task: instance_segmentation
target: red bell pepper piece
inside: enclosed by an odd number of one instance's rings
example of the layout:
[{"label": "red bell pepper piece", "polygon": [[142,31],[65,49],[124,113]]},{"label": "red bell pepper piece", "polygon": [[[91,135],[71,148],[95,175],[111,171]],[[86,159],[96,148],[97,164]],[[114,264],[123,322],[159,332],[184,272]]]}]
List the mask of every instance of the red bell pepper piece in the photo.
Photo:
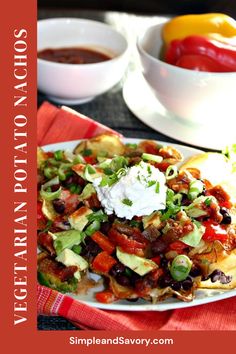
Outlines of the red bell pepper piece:
[{"label": "red bell pepper piece", "polygon": [[94,259],[92,263],[92,269],[95,271],[104,273],[108,273],[113,266],[114,265],[118,262],[117,261],[105,251],[101,252],[94,258]]},{"label": "red bell pepper piece", "polygon": [[198,54],[191,54],[187,55],[184,55],[180,57],[177,61],[175,65],[182,68],[199,71],[214,72],[227,72],[231,71],[226,66],[222,65],[214,60],[204,55]]},{"label": "red bell pepper piece", "polygon": [[[116,245],[121,247],[124,252],[132,254],[135,254],[139,256],[143,256],[145,254],[144,253],[143,249],[146,248],[146,242],[143,241],[143,242],[135,240],[131,238],[129,238],[125,235],[121,233],[114,228],[111,228],[108,233],[108,235],[111,241]],[[134,230],[135,232],[135,227]]]},{"label": "red bell pepper piece", "polygon": [[113,295],[112,291],[108,290],[106,290],[96,293],[95,297],[98,302],[105,303],[111,303],[116,300],[116,298],[114,294]]},{"label": "red bell pepper piece", "polygon": [[115,249],[115,245],[103,234],[99,231],[96,231],[91,237],[100,247],[103,251],[105,251],[109,254],[113,253]]},{"label": "red bell pepper piece", "polygon": [[42,202],[38,201],[37,204],[37,228],[38,230],[42,230],[45,229],[47,223],[47,219],[44,215],[42,211]]},{"label": "red bell pepper piece", "polygon": [[208,221],[204,221],[203,224],[206,227],[205,232],[203,235],[202,239],[206,241],[212,242],[216,240],[223,242],[223,243],[227,241],[228,239],[228,235],[226,230],[221,225],[217,224],[211,220],[206,220]]},{"label": "red bell pepper piece", "polygon": [[206,37],[200,36],[190,36],[180,40],[173,40],[168,47],[165,54],[164,59],[167,63],[175,65],[182,56],[189,55],[199,55],[208,57],[214,61],[219,64],[219,71],[222,71],[222,67],[225,67],[225,71],[229,71],[233,72],[236,71],[236,47],[225,43],[210,39]]},{"label": "red bell pepper piece", "polygon": [[175,241],[171,243],[170,242],[169,249],[172,250],[173,250],[180,254],[183,253],[184,249],[185,249],[189,246],[187,245],[181,241],[179,240],[177,240]]}]

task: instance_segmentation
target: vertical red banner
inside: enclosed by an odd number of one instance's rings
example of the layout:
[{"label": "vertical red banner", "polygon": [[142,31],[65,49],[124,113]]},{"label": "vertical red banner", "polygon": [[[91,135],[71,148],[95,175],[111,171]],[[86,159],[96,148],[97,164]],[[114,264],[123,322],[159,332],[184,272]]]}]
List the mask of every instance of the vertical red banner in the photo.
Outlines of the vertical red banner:
[{"label": "vertical red banner", "polygon": [[13,349],[18,350],[20,343],[18,339],[23,337],[29,331],[36,330],[36,281],[35,277],[36,271],[36,191],[36,111],[37,107],[36,50],[37,1],[23,0],[18,2],[4,2],[4,7],[1,11],[0,29],[1,37],[0,62],[1,94],[0,118],[1,170],[1,220],[0,265],[1,273],[0,282],[1,326],[2,339],[7,342],[7,351],[12,353]]}]

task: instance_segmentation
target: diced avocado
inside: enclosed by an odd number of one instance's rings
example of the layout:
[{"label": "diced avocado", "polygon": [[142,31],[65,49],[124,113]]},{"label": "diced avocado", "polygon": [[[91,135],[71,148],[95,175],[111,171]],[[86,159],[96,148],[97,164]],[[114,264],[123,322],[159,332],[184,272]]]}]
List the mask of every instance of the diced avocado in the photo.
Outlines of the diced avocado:
[{"label": "diced avocado", "polygon": [[71,250],[69,249],[64,249],[56,258],[57,261],[62,263],[66,266],[76,266],[78,267],[78,271],[75,272],[74,275],[77,279],[81,279],[80,272],[88,268],[88,264],[86,260],[82,257]]},{"label": "diced avocado", "polygon": [[83,206],[77,210],[72,214],[70,215],[68,219],[72,228],[79,231],[82,231],[89,221],[88,220],[87,216],[93,212],[91,209],[85,206]]},{"label": "diced avocado", "polygon": [[144,229],[145,229],[149,226],[152,225],[158,228],[161,224],[161,213],[158,211],[157,211],[147,216],[144,216],[142,219]]},{"label": "diced avocado", "polygon": [[194,230],[187,234],[183,237],[180,240],[186,244],[192,247],[194,247],[198,246],[199,242],[200,242],[203,235],[205,231],[205,227],[198,222],[195,221],[193,224]]},{"label": "diced avocado", "polygon": [[92,194],[96,193],[96,191],[92,184],[90,183],[88,183],[84,188],[82,192],[79,196],[78,198],[82,201],[87,199],[91,197]]},{"label": "diced avocado", "polygon": [[142,276],[157,268],[158,268],[157,264],[151,260],[137,256],[133,254],[129,254],[121,251],[117,246],[116,255],[117,257],[120,262],[124,265],[131,269],[135,272],[141,276]]},{"label": "diced avocado", "polygon": [[60,274],[64,267],[57,262],[52,258],[43,252],[38,255],[38,280],[40,284],[51,288],[64,293],[67,292],[76,292],[78,285],[78,279],[74,277],[74,273],[68,274],[66,279],[63,281]]},{"label": "diced avocado", "polygon": [[215,197],[211,196],[201,196],[197,198],[187,207],[185,209],[186,212],[189,217],[196,218],[207,215],[208,214],[207,210],[205,210],[201,207],[205,204],[206,207],[210,199],[216,203],[217,203]]},{"label": "diced avocado", "polygon": [[69,248],[69,249],[76,245],[80,244],[83,240],[84,238],[81,232],[77,230],[66,230],[68,231],[64,231],[55,233],[50,232],[50,234],[52,237],[54,241],[53,244],[57,254],[58,256],[64,249]]},{"label": "diced avocado", "polygon": [[66,281],[62,282],[59,278],[52,274],[38,271],[38,280],[40,284],[51,288],[63,293],[72,292],[76,292],[78,285],[78,279],[74,277]]}]

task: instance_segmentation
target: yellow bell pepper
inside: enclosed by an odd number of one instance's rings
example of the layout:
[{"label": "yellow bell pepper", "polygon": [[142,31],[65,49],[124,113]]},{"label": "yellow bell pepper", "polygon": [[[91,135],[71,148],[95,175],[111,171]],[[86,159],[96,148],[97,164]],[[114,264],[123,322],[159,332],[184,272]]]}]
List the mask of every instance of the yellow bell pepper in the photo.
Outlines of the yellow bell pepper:
[{"label": "yellow bell pepper", "polygon": [[208,13],[206,14],[202,14],[186,15],[178,16],[174,18],[169,21],[164,25],[162,34],[165,45],[169,44],[172,40],[177,39],[182,39],[188,36],[195,35],[201,35],[205,36],[214,37],[218,36],[222,40],[232,39],[235,40],[236,36],[236,22],[234,19],[227,15],[219,13]]}]

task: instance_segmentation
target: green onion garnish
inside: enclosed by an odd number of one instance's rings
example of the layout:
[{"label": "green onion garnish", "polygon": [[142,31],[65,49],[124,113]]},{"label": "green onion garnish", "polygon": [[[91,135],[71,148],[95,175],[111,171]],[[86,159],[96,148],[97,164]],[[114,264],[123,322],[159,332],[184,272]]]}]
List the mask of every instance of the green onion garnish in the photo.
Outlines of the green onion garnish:
[{"label": "green onion garnish", "polygon": [[157,180],[156,185],[155,192],[158,193],[159,193],[160,189],[160,184]]},{"label": "green onion garnish", "polygon": [[144,153],[143,153],[141,157],[142,157],[143,160],[156,162],[159,163],[164,159],[161,156],[152,154]]},{"label": "green onion garnish", "polygon": [[157,182],[155,180],[151,180],[153,181],[148,181],[148,187],[154,186],[153,185]]},{"label": "green onion garnish", "polygon": [[212,199],[213,198],[208,197],[210,198],[207,198],[204,202],[205,205],[209,207],[211,205]]},{"label": "green onion garnish", "polygon": [[64,156],[64,154],[62,150],[58,150],[54,152],[54,158],[58,161],[62,160]]},{"label": "green onion garnish", "polygon": [[177,177],[178,173],[178,170],[176,166],[174,166],[170,165],[166,170],[165,174],[166,180],[169,180],[174,178]]},{"label": "green onion garnish", "polygon": [[84,149],[82,153],[83,156],[88,156],[92,155],[92,150],[90,149]]},{"label": "green onion garnish", "polygon": [[122,201],[122,203],[128,206],[132,206],[133,202],[129,199],[128,198],[124,198]]}]

